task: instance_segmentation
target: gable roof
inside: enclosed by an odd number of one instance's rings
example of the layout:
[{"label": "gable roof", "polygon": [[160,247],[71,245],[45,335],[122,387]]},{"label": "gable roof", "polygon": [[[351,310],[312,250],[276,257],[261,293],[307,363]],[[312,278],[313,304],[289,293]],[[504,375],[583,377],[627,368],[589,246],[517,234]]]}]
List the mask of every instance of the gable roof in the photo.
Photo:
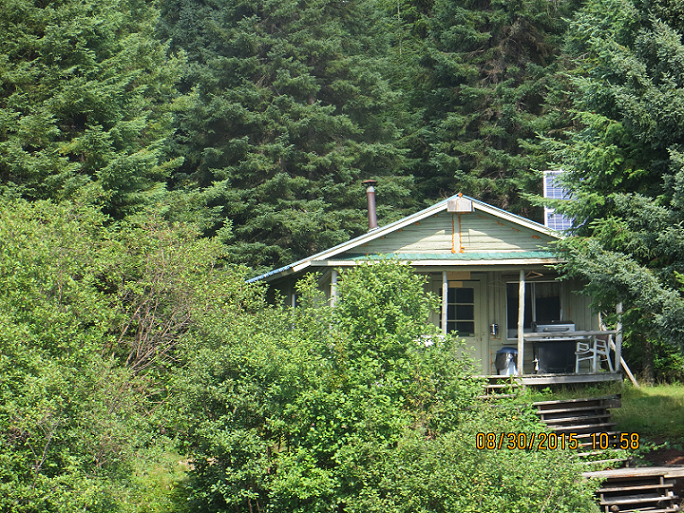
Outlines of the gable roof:
[{"label": "gable roof", "polygon": [[[432,206],[388,225],[374,230],[314,255],[248,280],[249,283],[262,280],[270,281],[279,277],[297,273],[313,265],[335,266],[352,264],[357,261],[383,258],[378,254],[364,250],[371,242],[377,241],[438,214],[446,211],[450,200],[461,198],[472,201],[473,213],[477,211],[513,226],[516,231],[522,229],[536,233],[548,239],[562,239],[561,234],[538,223],[466,196],[455,195]],[[409,252],[395,253],[403,260],[413,261],[420,260],[425,265],[436,265],[455,264],[459,261],[496,263],[501,262],[515,264],[532,260],[538,263],[546,263],[557,260],[553,252],[543,249],[542,250],[514,251],[480,251],[464,253],[451,251],[450,253]]]}]

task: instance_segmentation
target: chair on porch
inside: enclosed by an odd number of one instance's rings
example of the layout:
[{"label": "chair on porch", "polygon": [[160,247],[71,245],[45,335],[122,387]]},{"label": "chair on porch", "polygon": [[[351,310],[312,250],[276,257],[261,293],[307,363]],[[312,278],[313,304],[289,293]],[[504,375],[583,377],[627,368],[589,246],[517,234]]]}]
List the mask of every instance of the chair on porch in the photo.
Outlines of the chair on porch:
[{"label": "chair on porch", "polygon": [[586,360],[590,361],[591,372],[596,372],[601,362],[606,361],[608,365],[610,372],[614,372],[614,368],[610,356],[610,342],[612,335],[608,334],[604,335],[598,335],[586,340],[578,340],[576,344],[576,361],[575,372],[579,373],[580,362]]}]

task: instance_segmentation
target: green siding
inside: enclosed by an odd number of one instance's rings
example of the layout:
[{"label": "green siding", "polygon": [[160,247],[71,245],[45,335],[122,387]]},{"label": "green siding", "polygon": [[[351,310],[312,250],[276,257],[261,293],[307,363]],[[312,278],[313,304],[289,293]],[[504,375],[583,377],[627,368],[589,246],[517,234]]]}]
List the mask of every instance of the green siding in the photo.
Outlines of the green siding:
[{"label": "green siding", "polygon": [[[538,251],[540,246],[544,246],[554,238],[536,231],[506,222],[492,216],[477,211],[469,214],[460,214],[460,231],[462,238],[463,253],[461,253],[459,243],[459,214],[442,212],[389,234],[384,237],[353,249],[354,254],[426,253],[441,253],[452,254],[452,241],[457,254],[492,251]],[[339,256],[344,259],[345,254]]]}]

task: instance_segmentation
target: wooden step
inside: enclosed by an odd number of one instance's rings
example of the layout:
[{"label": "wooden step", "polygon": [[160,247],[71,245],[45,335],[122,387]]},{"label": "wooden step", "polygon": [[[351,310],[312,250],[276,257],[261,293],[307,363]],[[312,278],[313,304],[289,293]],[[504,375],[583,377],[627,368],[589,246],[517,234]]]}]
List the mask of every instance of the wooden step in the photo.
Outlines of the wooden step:
[{"label": "wooden step", "polygon": [[609,500],[601,501],[600,505],[604,506],[617,505],[642,504],[656,502],[672,501],[678,499],[678,496],[673,495],[671,496],[645,497],[634,496],[622,497],[614,499]]},{"label": "wooden step", "polygon": [[[574,436],[579,440],[584,439],[588,439],[595,433],[592,432],[588,433],[581,433]],[[600,430],[601,433],[606,433],[609,437],[613,435],[620,435],[620,432],[616,431],[610,431]]]},{"label": "wooden step", "polygon": [[605,454],[606,450],[599,450],[595,451],[583,452],[572,453],[571,457],[585,457],[601,455]]},{"label": "wooden step", "polygon": [[544,406],[562,405],[572,405],[591,402],[602,403],[606,403],[605,407],[621,407],[621,395],[610,395],[608,396],[604,396],[592,398],[547,401],[535,402],[532,404],[539,409],[543,409]]},{"label": "wooden step", "polygon": [[680,466],[672,467],[664,467],[643,467],[624,469],[618,469],[606,471],[599,471],[583,472],[582,476],[586,478],[597,478],[611,482],[619,481],[623,482],[627,480],[637,480],[658,479],[662,478],[668,480],[673,479],[684,478],[684,467]]},{"label": "wooden step", "polygon": [[665,509],[642,508],[625,510],[620,510],[619,513],[675,513],[680,511],[678,507],[672,506]]},{"label": "wooden step", "polygon": [[563,423],[582,421],[593,419],[607,419],[612,418],[612,414],[604,414],[602,415],[590,415],[575,417],[565,417],[553,419],[540,419],[545,423],[551,427],[550,424]]},{"label": "wooden step", "polygon": [[535,413],[538,415],[548,415],[570,413],[584,411],[607,410],[607,408],[600,406],[583,406],[575,408],[561,408],[546,410],[537,410]]},{"label": "wooden step", "polygon": [[661,484],[643,485],[620,486],[600,488],[597,491],[597,493],[609,493],[627,491],[646,490],[651,489],[668,488],[672,488],[674,485],[671,483],[665,483]]},{"label": "wooden step", "polygon": [[[596,433],[593,432],[589,433],[581,433],[573,436],[577,439],[580,448],[590,447],[594,446],[594,441],[590,438]],[[601,433],[606,433],[609,437],[612,435],[618,435],[621,433],[614,431],[601,431]],[[596,442],[598,443],[598,439]]]},{"label": "wooden step", "polygon": [[613,427],[617,425],[617,423],[600,423],[594,424],[579,425],[563,427],[554,427],[552,431],[559,432],[574,432],[591,430],[591,432],[585,433],[581,433],[583,434],[590,435],[595,432],[605,432],[609,428]]},{"label": "wooden step", "polygon": [[[656,509],[650,507],[633,509],[620,510],[619,513],[671,513],[680,512],[679,508],[675,506],[672,506],[665,509],[656,508]],[[604,510],[610,512],[607,506]]]},{"label": "wooden step", "polygon": [[[598,439],[595,444],[591,437],[594,433],[581,433],[581,434],[573,436],[579,443],[579,448],[593,447],[599,443]],[[613,431],[603,431],[609,435],[616,433]]]}]

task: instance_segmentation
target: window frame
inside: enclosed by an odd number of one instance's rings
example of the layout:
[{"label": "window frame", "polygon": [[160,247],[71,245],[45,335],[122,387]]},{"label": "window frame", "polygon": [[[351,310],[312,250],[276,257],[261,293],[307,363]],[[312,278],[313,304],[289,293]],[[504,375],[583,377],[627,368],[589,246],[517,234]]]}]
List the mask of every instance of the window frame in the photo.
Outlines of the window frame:
[{"label": "window frame", "polygon": [[[453,287],[449,286],[447,290],[453,290],[473,288],[473,303],[449,303],[447,298],[447,334],[452,333],[457,333],[459,337],[468,338],[477,337],[478,312],[482,315],[481,311],[482,306],[477,303],[482,299],[478,297],[478,291],[482,292],[478,287],[482,286],[481,280],[477,279],[471,279],[467,280],[453,280],[459,282],[463,285],[459,287]],[[449,317],[448,313],[450,305],[454,307],[454,314],[458,305],[463,306],[473,305],[473,319],[463,319],[459,322],[468,322],[473,324],[473,332],[463,333],[457,330],[456,327],[459,321],[455,315],[453,319]],[[438,326],[442,327],[442,312],[441,308],[435,314],[436,319]],[[441,306],[442,302],[442,289],[440,285],[437,290],[437,294]],[[450,331],[448,328],[450,324],[454,324],[454,329]],[[473,287],[468,287],[468,283],[473,283]]]}]

